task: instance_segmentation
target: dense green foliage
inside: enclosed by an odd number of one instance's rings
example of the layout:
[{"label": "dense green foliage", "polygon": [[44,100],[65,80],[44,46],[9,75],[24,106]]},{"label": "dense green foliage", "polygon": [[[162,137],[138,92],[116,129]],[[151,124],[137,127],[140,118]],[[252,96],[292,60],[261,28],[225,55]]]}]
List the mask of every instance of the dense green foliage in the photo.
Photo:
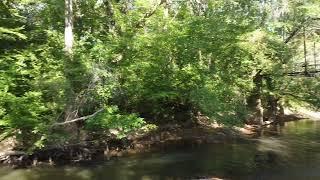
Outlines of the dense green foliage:
[{"label": "dense green foliage", "polygon": [[[146,124],[183,123],[187,124],[201,114],[221,123],[230,124],[242,124],[254,111],[249,102],[255,91],[254,76],[260,71],[264,77],[262,88],[262,99],[267,102],[269,97],[282,98],[286,101],[291,100],[308,102],[318,108],[320,107],[319,78],[290,77],[286,75],[297,61],[303,61],[302,53],[303,35],[298,31],[287,44],[285,40],[302,24],[306,24],[307,29],[319,21],[305,21],[309,18],[316,18],[319,2],[315,1],[287,1],[283,0],[258,2],[253,0],[172,1],[145,1],[77,0],[74,5],[74,33],[75,43],[71,57],[64,52],[64,2],[49,0],[36,1],[28,0],[5,0],[0,2],[0,123],[2,138],[14,136],[27,148],[39,148],[52,143],[72,142],[78,139],[74,129],[80,129],[86,132],[97,131],[104,133],[111,129],[116,129],[120,138]],[[310,28],[310,32],[306,42],[310,44],[314,42],[319,45],[319,29],[315,31]],[[59,125],[69,119],[70,113],[75,118],[88,117],[82,122]],[[262,105],[268,107],[268,103]]]}]

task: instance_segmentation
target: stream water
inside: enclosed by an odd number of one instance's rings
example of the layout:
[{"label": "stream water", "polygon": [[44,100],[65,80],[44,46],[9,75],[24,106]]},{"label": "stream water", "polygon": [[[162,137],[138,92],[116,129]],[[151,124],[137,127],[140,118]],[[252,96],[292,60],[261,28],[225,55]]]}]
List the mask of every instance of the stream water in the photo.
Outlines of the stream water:
[{"label": "stream water", "polygon": [[270,180],[277,179],[281,180],[288,179],[292,180],[311,179],[320,179],[320,121],[304,120],[286,123],[283,127],[274,129],[266,130],[262,136],[251,142],[241,142],[229,144],[205,145],[167,150],[162,152],[150,153],[122,158],[92,165],[71,167],[70,166],[60,167],[46,167],[14,170],[9,168],[0,168],[0,180],[92,180],[159,180],[188,179],[200,179],[206,177],[218,177],[224,179],[249,179]]}]

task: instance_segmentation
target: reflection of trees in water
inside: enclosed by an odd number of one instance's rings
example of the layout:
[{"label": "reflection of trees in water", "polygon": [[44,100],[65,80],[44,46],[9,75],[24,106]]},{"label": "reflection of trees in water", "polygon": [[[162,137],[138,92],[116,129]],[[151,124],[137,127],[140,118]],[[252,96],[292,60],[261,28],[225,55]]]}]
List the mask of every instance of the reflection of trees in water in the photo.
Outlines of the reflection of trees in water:
[{"label": "reflection of trees in water", "polygon": [[283,134],[283,130],[284,124],[280,124],[282,123],[275,125],[271,125],[266,128],[262,128],[258,131],[258,135],[259,137],[268,136],[281,136]]},{"label": "reflection of trees in water", "polygon": [[282,156],[288,156],[289,149],[288,148],[287,143],[280,139],[272,137],[263,137],[258,140],[258,145],[257,150],[261,152],[274,152]]}]

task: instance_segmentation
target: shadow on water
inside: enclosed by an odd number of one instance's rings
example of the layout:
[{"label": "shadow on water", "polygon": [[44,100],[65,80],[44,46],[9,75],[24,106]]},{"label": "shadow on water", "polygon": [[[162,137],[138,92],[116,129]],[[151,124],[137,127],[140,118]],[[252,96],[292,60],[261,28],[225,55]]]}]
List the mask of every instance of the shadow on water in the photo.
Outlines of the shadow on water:
[{"label": "shadow on water", "polygon": [[303,121],[291,122],[286,123],[283,127],[272,127],[264,131],[260,137],[251,142],[246,142],[229,144],[207,145],[203,145],[196,147],[187,147],[154,153],[148,153],[110,161],[105,163],[86,166],[46,168],[46,167],[21,170],[15,170],[4,168],[0,168],[0,180],[58,180],[102,180],[106,179],[117,180],[131,180],[140,179],[145,180],[188,179],[204,177],[219,177],[223,179],[259,179],[264,180],[281,179],[320,179],[320,121],[304,120]]}]

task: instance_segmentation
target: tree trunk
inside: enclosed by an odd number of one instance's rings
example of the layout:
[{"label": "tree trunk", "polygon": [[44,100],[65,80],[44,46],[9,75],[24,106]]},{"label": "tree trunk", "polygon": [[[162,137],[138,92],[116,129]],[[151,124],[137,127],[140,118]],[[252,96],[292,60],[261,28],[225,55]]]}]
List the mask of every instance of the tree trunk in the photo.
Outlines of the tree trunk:
[{"label": "tree trunk", "polygon": [[168,27],[167,23],[169,22],[169,11],[171,0],[163,0],[165,1],[164,4],[164,11],[163,16],[165,20],[164,30],[167,30],[167,25]]},{"label": "tree trunk", "polygon": [[267,76],[266,78],[265,76],[266,83],[268,88],[270,92],[268,96],[267,95],[268,100],[268,104],[267,115],[270,121],[275,122],[277,121],[278,105],[278,101],[280,99],[276,97],[273,93],[275,88],[274,87],[273,80],[271,76]]},{"label": "tree trunk", "polygon": [[[65,32],[64,37],[65,41],[65,45],[64,49],[66,54],[65,70],[66,78],[69,82],[72,82],[71,76],[70,76],[68,72],[70,68],[69,65],[72,61],[73,57],[72,56],[73,40],[74,42],[73,35],[73,4],[72,0],[65,0]],[[73,90],[72,83],[70,83],[70,88],[69,86],[66,90],[66,96],[68,100],[67,100],[66,104],[64,120],[69,121],[70,119],[74,119],[77,113],[73,109],[74,94]]]},{"label": "tree trunk", "polygon": [[270,94],[269,96],[268,94],[268,103],[267,116],[269,119],[269,121],[275,122],[277,121],[278,107],[278,100],[274,95]]},{"label": "tree trunk", "polygon": [[[73,35],[73,4],[72,0],[65,0],[65,35],[64,33],[65,39],[65,48],[66,56],[65,69],[66,77],[69,82],[73,81],[70,79],[69,70],[69,65],[72,61],[73,57],[72,56],[73,40],[74,42]],[[70,83],[71,88],[69,86],[66,90],[67,101],[66,103],[65,116],[64,120],[67,121],[71,119],[74,119],[77,113],[73,109],[74,94],[73,90],[72,83]]]},{"label": "tree trunk", "polygon": [[253,80],[254,84],[255,84],[255,88],[254,92],[255,96],[255,109],[256,113],[255,118],[255,123],[259,125],[263,125],[263,109],[261,97],[262,86],[262,82],[263,76],[261,74],[261,69],[255,76]]},{"label": "tree trunk", "polygon": [[256,103],[256,116],[255,118],[256,124],[261,125],[263,125],[263,109],[262,102],[261,98],[257,98]]},{"label": "tree trunk", "polygon": [[280,99],[278,105],[279,103],[279,122],[280,126],[283,126],[284,124],[285,111],[284,110],[284,103],[283,99]]},{"label": "tree trunk", "polygon": [[70,56],[72,54],[73,42],[74,41],[73,34],[73,4],[72,0],[65,0],[65,34],[65,50],[68,56]]},{"label": "tree trunk", "polygon": [[306,38],[306,34],[305,25],[303,28],[303,32],[304,38],[303,39],[304,51],[304,55],[305,65],[304,63],[305,67],[304,65],[305,69],[305,73],[304,71],[305,75],[308,75],[308,68],[307,55],[307,51]]},{"label": "tree trunk", "polygon": [[[66,60],[65,65],[66,77],[68,81],[70,84],[68,88],[66,90],[66,95],[67,99],[66,103],[64,121],[69,121],[78,117],[78,109],[75,108],[75,101],[76,97],[74,90],[75,88],[72,82],[73,81],[73,77],[70,73],[70,65],[72,64],[73,60],[73,46],[74,42],[73,31],[73,27],[74,23],[73,18],[73,0],[65,0],[65,31],[64,35],[65,45]],[[67,131],[71,132],[71,135],[75,133],[76,139],[78,142],[80,139],[80,127],[81,126],[76,123],[75,125],[69,125],[67,129]]]},{"label": "tree trunk", "polygon": [[314,60],[315,71],[317,71],[317,59],[316,46],[316,42],[314,42],[313,52]]},{"label": "tree trunk", "polygon": [[[107,14],[109,19],[110,19],[109,22],[108,27],[109,25],[109,32],[111,33],[115,33],[116,31],[116,25],[114,10],[114,9],[112,4],[113,3],[108,0],[106,2],[105,0],[106,14]],[[127,9],[123,11],[126,11],[124,12],[122,13],[126,13]]]}]

